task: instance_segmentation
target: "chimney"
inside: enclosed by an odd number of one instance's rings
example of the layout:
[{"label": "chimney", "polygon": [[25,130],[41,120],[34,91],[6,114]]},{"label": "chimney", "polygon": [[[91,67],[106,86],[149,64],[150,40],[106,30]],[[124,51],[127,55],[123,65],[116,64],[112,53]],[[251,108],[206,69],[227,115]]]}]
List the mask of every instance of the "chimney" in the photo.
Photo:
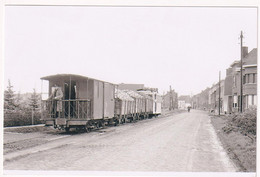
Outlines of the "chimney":
[{"label": "chimney", "polygon": [[242,55],[244,59],[248,53],[248,47],[243,47],[242,50],[243,52]]}]

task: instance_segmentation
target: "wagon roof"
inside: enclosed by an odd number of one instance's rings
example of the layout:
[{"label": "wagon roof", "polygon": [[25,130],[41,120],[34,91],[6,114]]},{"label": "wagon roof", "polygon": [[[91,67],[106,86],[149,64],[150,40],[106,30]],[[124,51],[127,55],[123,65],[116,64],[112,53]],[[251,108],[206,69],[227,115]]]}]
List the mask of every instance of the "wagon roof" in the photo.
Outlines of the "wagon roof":
[{"label": "wagon roof", "polygon": [[80,75],[74,74],[58,74],[54,75],[51,75],[40,78],[43,80],[58,80],[64,78],[71,79],[69,78],[77,80],[82,79],[90,79],[99,81],[112,84],[114,85],[118,85],[116,84],[115,84],[108,82],[92,78]]}]

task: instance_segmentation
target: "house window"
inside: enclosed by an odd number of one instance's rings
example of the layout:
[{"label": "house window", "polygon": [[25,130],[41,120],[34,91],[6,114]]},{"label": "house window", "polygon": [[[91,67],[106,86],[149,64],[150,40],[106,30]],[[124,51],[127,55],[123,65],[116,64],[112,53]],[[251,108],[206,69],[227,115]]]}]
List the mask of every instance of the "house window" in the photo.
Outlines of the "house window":
[{"label": "house window", "polygon": [[254,104],[255,105],[257,105],[257,95],[255,95],[253,96]]},{"label": "house window", "polygon": [[244,75],[243,78],[243,84],[247,83],[246,82],[246,75]]},{"label": "house window", "polygon": [[256,83],[256,74],[254,72],[253,77],[253,83]]},{"label": "house window", "polygon": [[253,102],[252,95],[248,95],[248,106],[253,105]]}]

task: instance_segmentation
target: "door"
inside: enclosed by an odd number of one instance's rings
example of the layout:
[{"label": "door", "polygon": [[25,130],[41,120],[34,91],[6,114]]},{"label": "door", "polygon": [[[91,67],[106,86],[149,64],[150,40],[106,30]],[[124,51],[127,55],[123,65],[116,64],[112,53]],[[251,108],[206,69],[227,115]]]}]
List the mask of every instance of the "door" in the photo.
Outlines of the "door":
[{"label": "door", "polygon": [[65,81],[64,84],[64,91],[65,107],[65,117],[69,117],[74,118],[76,117],[76,81]]}]

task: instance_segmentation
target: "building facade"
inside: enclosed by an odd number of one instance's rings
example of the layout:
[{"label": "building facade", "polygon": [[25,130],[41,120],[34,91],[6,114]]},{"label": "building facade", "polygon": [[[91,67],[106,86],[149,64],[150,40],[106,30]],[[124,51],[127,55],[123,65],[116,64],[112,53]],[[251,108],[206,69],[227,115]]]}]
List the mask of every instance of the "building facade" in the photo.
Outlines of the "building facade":
[{"label": "building facade", "polygon": [[192,108],[195,109],[199,109],[208,110],[209,108],[209,92],[210,88],[208,88],[202,91],[198,94],[193,96],[192,99]]},{"label": "building facade", "polygon": [[188,95],[181,95],[183,96],[179,96],[178,99],[178,109],[187,109],[187,108],[192,106],[191,102],[192,104],[192,98]]},{"label": "building facade", "polygon": [[220,113],[225,113],[226,110],[225,109],[224,104],[225,106],[224,99],[224,90],[225,84],[224,80],[222,80],[216,84],[213,85],[209,90],[209,101],[208,99],[209,106],[209,110],[212,112],[219,113],[219,107],[220,109]]},{"label": "building facade", "polygon": [[[248,54],[248,49],[247,47],[243,47],[242,60],[243,64],[242,69],[242,83],[243,95],[242,99],[243,103],[242,108],[244,112],[244,110],[257,105],[257,50],[256,48],[251,51]],[[227,113],[237,112],[240,111],[241,107],[241,66],[240,61],[234,61],[227,70],[226,74],[225,83],[225,97],[227,104]]]},{"label": "building facade", "polygon": [[170,90],[172,91],[169,91],[165,94],[163,95],[162,99],[163,99],[162,103],[162,107],[165,109],[171,110],[176,109],[178,109],[178,95],[174,90]]}]

